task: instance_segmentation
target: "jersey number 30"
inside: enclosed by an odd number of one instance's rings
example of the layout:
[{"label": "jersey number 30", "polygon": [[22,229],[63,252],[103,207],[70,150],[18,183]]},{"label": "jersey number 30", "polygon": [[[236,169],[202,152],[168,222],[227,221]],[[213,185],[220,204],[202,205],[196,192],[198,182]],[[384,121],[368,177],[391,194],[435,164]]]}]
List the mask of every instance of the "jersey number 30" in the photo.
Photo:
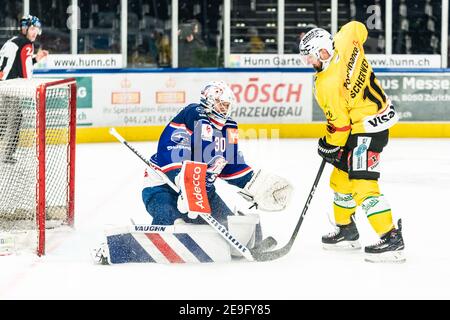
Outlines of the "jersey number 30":
[{"label": "jersey number 30", "polygon": [[226,147],[226,141],[224,137],[215,137],[215,151],[218,152],[224,152]]}]

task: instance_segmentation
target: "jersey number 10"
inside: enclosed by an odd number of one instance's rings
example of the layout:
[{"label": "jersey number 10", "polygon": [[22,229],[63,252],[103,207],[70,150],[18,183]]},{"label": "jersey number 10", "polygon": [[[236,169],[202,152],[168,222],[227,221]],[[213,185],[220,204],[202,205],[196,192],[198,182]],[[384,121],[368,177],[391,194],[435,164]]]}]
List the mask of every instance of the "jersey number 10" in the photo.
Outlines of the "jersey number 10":
[{"label": "jersey number 10", "polygon": [[[373,102],[378,106],[378,110],[379,110],[383,107],[383,103],[382,102],[386,103],[386,98],[384,94],[384,93],[380,87],[375,81],[376,78],[374,73],[372,70],[370,77],[370,84],[369,84],[365,87],[364,92],[363,99],[366,100],[366,98]],[[369,88],[369,86],[370,86],[372,90],[376,92],[382,99],[382,101],[373,94]]]}]

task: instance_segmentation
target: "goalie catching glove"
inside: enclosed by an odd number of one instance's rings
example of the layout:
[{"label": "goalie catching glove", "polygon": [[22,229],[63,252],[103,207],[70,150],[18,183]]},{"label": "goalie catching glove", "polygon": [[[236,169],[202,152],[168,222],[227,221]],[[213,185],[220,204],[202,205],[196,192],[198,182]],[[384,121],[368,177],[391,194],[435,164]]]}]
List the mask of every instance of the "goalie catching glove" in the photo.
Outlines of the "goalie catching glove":
[{"label": "goalie catching glove", "polygon": [[254,203],[258,209],[265,211],[281,211],[289,204],[293,188],[287,180],[274,174],[268,173],[261,170],[256,170],[251,179],[239,193],[242,196],[247,200]]}]

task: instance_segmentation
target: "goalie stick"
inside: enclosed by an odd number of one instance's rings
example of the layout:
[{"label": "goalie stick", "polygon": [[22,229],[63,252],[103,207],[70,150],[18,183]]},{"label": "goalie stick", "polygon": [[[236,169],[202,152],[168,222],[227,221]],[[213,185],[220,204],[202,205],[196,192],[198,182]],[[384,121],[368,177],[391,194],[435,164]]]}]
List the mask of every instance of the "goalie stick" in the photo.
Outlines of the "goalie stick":
[{"label": "goalie stick", "polygon": [[[286,245],[276,250],[263,252],[258,252],[257,257],[259,261],[268,261],[277,259],[287,254],[290,250],[296,238],[299,231],[301,225],[308,209],[311,201],[313,197],[319,181],[323,171],[326,163],[325,159],[323,159],[319,169],[308,197],[301,214],[298,222],[292,234],[290,239]],[[269,237],[263,240],[269,244],[272,240]]]},{"label": "goalie stick", "polygon": [[[233,235],[228,232],[228,230],[213,217],[209,214],[199,213],[199,216],[207,222],[212,227],[234,248],[242,254],[248,261],[260,261],[259,258],[263,251],[273,247],[276,245],[276,241],[273,237],[269,237],[263,240],[260,246],[250,249],[239,242]],[[155,165],[146,159],[117,132],[114,128],[110,128],[109,133],[115,137],[120,142],[126,146],[150,168],[162,178],[167,185],[171,187],[175,192],[179,193],[178,187]]]}]

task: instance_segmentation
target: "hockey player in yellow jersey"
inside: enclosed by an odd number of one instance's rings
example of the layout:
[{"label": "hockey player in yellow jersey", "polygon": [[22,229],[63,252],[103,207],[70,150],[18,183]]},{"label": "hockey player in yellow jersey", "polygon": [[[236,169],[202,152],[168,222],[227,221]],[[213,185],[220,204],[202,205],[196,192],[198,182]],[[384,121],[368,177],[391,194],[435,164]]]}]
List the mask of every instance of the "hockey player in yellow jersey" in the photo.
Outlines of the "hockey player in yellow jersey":
[{"label": "hockey player in yellow jersey", "polygon": [[376,77],[364,53],[363,45],[367,38],[367,30],[363,23],[352,21],[343,26],[333,38],[326,30],[319,28],[312,29],[303,37],[299,45],[300,55],[304,64],[312,66],[316,70],[315,81],[315,97],[327,120],[327,131],[325,136],[318,140],[318,154],[335,167],[330,177],[330,185],[334,192],[334,215],[336,226],[336,231],[322,237],[322,242],[325,249],[345,250],[360,249],[359,234],[353,216],[357,207],[361,206],[373,228],[380,237],[380,241],[373,245],[365,247],[366,260],[373,262],[405,262],[403,254],[404,246],[401,230],[401,219],[396,228],[393,222],[391,208],[385,196],[380,193],[378,182],[380,175],[380,154],[388,142],[389,129],[399,120],[395,110]]}]

